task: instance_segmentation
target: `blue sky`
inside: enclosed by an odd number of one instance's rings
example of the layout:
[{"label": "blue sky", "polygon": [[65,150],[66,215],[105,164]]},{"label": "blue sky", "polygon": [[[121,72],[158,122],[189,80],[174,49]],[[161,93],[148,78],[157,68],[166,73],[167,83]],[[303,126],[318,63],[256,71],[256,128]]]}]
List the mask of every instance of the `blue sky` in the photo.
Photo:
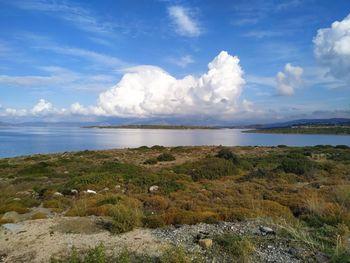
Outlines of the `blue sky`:
[{"label": "blue sky", "polygon": [[346,0],[308,0],[270,1],[266,0],[230,1],[190,1],[142,0],[134,1],[112,0],[96,1],[0,0],[0,121],[51,120],[100,120],[106,118],[174,118],[214,120],[218,122],[261,122],[302,118],[350,117],[350,2]]}]

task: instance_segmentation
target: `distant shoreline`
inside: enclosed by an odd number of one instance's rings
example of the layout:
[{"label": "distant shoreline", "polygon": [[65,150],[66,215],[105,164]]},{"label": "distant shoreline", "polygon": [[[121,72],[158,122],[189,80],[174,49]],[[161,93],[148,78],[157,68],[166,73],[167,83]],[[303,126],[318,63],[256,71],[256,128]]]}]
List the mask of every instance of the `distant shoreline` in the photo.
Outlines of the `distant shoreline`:
[{"label": "distant shoreline", "polygon": [[112,126],[114,125],[108,126],[110,125],[102,126],[97,125],[93,126],[84,126],[81,128],[90,128],[109,129],[159,129],[178,130],[191,130],[198,129],[213,130],[222,129],[226,127],[210,126],[196,126],[176,125],[122,125]]},{"label": "distant shoreline", "polygon": [[334,127],[293,127],[273,128],[269,128],[257,129],[242,131],[245,133],[254,133],[273,134],[303,134],[318,135],[316,134],[323,135],[350,135],[350,127],[348,126],[338,126]]}]

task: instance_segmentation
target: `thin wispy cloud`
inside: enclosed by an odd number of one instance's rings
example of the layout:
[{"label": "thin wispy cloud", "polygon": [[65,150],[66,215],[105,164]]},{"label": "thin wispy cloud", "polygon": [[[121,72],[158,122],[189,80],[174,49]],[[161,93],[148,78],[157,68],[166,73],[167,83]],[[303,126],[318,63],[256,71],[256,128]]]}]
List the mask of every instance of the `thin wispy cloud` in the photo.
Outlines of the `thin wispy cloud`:
[{"label": "thin wispy cloud", "polygon": [[295,8],[303,4],[304,3],[300,0],[291,0],[287,1],[277,4],[275,8],[275,11],[282,11],[287,10],[291,8]]},{"label": "thin wispy cloud", "polygon": [[42,66],[37,69],[43,72],[41,74],[33,75],[0,75],[0,84],[9,86],[29,89],[42,90],[50,89],[52,87],[58,87],[61,89],[65,89],[85,91],[92,92],[105,90],[110,87],[115,83],[116,79],[115,75],[97,74],[84,74],[77,72],[64,68],[57,66]]},{"label": "thin wispy cloud", "polygon": [[48,37],[36,34],[28,33],[23,33],[17,37],[22,40],[20,41],[25,41],[29,47],[38,50],[44,50],[49,51],[56,54],[59,54],[71,57],[75,57],[83,60],[91,62],[95,65],[102,68],[108,68],[116,70],[126,67],[131,67],[130,63],[127,62],[115,56],[83,48],[71,46],[66,46],[59,43]]},{"label": "thin wispy cloud", "polygon": [[198,22],[194,17],[193,13],[190,9],[182,7],[183,6],[172,6],[168,8],[168,13],[175,27],[176,32],[180,35],[190,37],[195,37],[200,36],[202,32],[199,26]]},{"label": "thin wispy cloud", "polygon": [[274,37],[282,36],[286,35],[287,32],[285,31],[277,31],[261,30],[257,30],[255,31],[250,31],[243,34],[242,35],[242,36],[247,37],[261,39],[261,38]]},{"label": "thin wispy cloud", "polygon": [[167,59],[169,62],[180,67],[184,68],[193,63],[194,63],[194,60],[191,55],[183,55],[185,56],[175,57],[171,57]]},{"label": "thin wispy cloud", "polygon": [[95,33],[106,33],[110,34],[114,32],[115,25],[110,22],[103,21],[95,15],[88,9],[76,4],[69,3],[65,1],[33,0],[15,0],[10,3],[21,9],[43,12],[47,14],[58,18],[63,20],[76,27],[82,30]]},{"label": "thin wispy cloud", "polygon": [[80,48],[70,47],[50,46],[52,47],[41,47],[42,49],[46,49],[60,54],[77,57],[94,62],[100,65],[118,68],[128,66],[128,63],[127,63],[120,59],[116,57],[85,49]]}]

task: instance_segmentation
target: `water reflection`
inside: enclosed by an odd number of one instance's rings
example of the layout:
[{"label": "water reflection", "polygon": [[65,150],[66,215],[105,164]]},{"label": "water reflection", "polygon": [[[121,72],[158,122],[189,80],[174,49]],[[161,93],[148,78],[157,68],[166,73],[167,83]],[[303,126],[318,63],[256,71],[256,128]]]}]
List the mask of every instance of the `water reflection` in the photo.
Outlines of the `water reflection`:
[{"label": "water reflection", "polygon": [[249,145],[253,146],[257,145],[264,146],[284,144],[291,146],[299,146],[323,144],[337,145],[340,144],[350,145],[350,136],[320,135],[261,134],[241,133],[242,130],[234,129],[208,130],[165,130],[151,129],[147,130],[133,129],[91,129],[75,128],[21,127],[9,128],[0,128],[0,157],[5,157],[38,153],[45,153],[71,151],[115,148],[138,147],[144,145],[150,146],[155,145],[173,146],[194,145],[208,145],[245,146]]}]

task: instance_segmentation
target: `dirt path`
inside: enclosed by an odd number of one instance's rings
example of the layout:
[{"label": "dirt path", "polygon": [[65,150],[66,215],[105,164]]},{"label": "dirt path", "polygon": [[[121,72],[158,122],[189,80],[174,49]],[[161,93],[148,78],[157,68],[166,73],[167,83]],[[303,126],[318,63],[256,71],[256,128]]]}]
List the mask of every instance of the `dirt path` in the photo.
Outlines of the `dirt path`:
[{"label": "dirt path", "polygon": [[20,228],[15,231],[8,230],[2,227],[0,231],[0,262],[49,262],[51,255],[59,255],[67,253],[73,247],[84,250],[98,245],[102,242],[107,250],[116,253],[126,247],[130,250],[141,253],[145,251],[151,255],[158,255],[158,252],[164,244],[161,245],[152,235],[149,229],[139,229],[120,235],[112,235],[107,231],[97,227],[94,222],[95,218],[75,218],[60,218],[25,221],[18,224]]}]

